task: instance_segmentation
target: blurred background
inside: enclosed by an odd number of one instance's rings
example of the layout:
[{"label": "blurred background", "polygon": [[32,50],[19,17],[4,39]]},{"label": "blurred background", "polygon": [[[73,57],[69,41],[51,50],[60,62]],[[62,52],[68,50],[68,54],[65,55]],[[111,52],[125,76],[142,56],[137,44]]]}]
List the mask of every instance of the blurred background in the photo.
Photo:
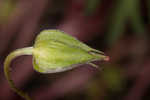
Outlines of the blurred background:
[{"label": "blurred background", "polygon": [[6,79],[5,78],[3,70],[3,63],[6,56],[15,49],[34,45],[35,36],[45,29],[59,29],[75,37],[94,48],[105,52],[110,58],[110,62],[100,62],[100,68],[103,68],[102,72],[88,65],[83,65],[73,70],[61,73],[51,74],[44,74],[44,75],[34,71],[32,65],[32,56],[21,56],[14,60],[12,64],[12,78],[15,82],[16,86],[29,93],[34,100],[150,100],[150,47],[149,45],[150,41],[150,0],[0,0],[0,70],[0,100],[24,100],[11,90]]}]

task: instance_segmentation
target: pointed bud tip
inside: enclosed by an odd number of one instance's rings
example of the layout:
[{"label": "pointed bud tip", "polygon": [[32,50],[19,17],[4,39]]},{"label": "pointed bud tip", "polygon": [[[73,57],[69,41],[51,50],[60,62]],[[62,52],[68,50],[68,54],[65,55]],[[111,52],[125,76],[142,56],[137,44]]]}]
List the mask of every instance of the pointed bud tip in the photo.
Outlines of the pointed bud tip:
[{"label": "pointed bud tip", "polygon": [[104,61],[109,61],[110,59],[109,55],[108,57],[107,55],[104,59]]}]

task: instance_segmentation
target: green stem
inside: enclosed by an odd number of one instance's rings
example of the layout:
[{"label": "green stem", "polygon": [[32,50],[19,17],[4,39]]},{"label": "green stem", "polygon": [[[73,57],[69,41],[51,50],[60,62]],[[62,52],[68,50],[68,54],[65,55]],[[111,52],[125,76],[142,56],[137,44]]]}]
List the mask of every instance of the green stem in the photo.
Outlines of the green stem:
[{"label": "green stem", "polygon": [[4,64],[4,69],[5,75],[13,91],[14,91],[19,95],[27,100],[33,100],[28,96],[29,95],[25,93],[19,89],[18,90],[14,83],[12,79],[11,80],[10,69],[10,65],[13,59],[14,59],[19,56],[26,55],[32,55],[33,49],[33,47],[25,47],[27,48],[18,49],[10,53],[6,58]]}]

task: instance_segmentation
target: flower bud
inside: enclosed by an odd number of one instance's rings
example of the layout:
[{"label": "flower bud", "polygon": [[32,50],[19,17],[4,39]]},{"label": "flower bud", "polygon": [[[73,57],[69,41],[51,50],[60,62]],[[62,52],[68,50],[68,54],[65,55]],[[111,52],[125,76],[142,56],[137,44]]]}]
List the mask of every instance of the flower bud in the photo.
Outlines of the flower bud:
[{"label": "flower bud", "polygon": [[92,61],[101,60],[108,60],[108,57],[103,55],[105,54],[104,53],[100,51],[94,49],[81,42],[73,37],[61,31],[57,30],[44,30],[38,35],[35,41],[33,52],[33,65],[35,70],[42,73],[52,73],[65,71],[73,68],[80,64],[83,64],[88,63]]}]

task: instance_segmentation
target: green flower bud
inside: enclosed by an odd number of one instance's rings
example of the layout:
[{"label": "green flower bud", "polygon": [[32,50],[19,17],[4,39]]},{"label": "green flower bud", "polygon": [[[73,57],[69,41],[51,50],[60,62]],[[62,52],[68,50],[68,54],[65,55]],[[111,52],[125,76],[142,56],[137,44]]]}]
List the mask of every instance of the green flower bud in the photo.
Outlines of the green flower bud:
[{"label": "green flower bud", "polygon": [[42,73],[52,73],[65,71],[73,68],[80,64],[83,64],[88,63],[92,61],[101,60],[105,60],[107,57],[101,52],[97,50],[93,49],[86,45],[81,42],[73,37],[61,31],[57,30],[43,30],[37,37],[34,45],[33,56],[33,65],[35,70]]},{"label": "green flower bud", "polygon": [[109,59],[109,57],[105,56],[103,52],[96,50],[88,46],[71,36],[64,33],[64,32],[57,30],[44,30],[38,35],[35,41],[35,43],[33,47],[28,47],[20,49],[18,49],[12,52],[7,56],[5,61],[4,63],[4,67],[5,75],[12,89],[21,96],[27,100],[31,100],[31,98],[21,90],[17,89],[12,80],[10,77],[10,64],[13,59],[19,56],[24,55],[32,55],[33,57],[33,66],[36,71],[43,73],[51,73],[62,72],[73,68],[80,64],[89,64],[93,66],[93,67],[97,67],[98,66],[90,62],[98,60],[103,60],[108,61]]}]

